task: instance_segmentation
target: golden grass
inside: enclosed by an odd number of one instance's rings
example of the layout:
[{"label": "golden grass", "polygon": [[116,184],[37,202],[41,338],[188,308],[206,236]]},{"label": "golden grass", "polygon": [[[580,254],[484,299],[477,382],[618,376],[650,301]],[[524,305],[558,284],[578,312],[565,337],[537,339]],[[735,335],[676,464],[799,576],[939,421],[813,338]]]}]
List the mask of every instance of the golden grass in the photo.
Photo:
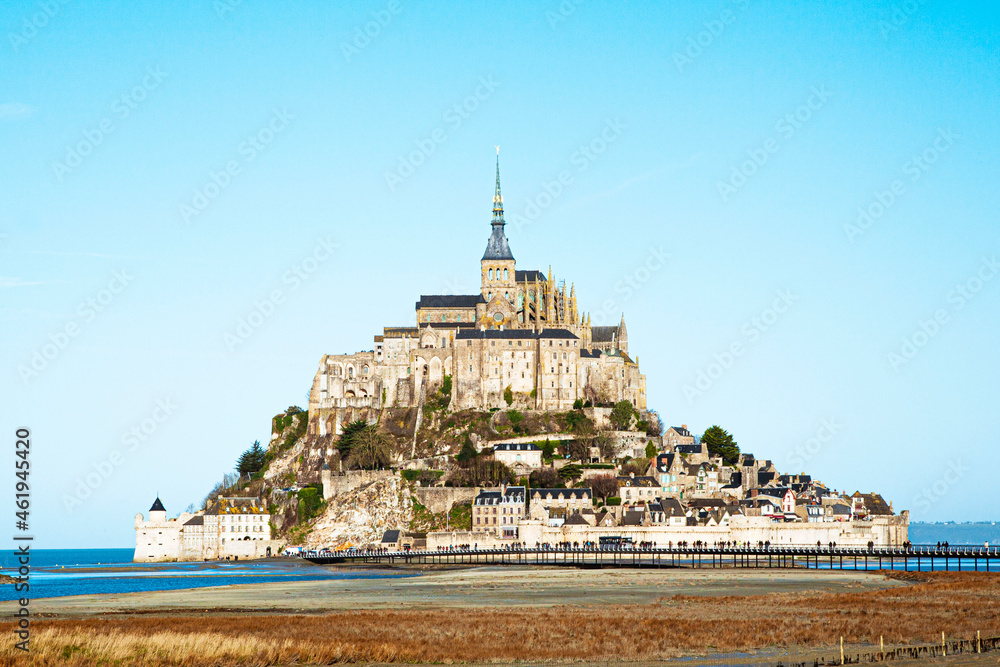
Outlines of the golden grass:
[{"label": "golden grass", "polygon": [[[942,629],[951,638],[971,638],[978,629],[986,637],[1000,635],[1000,575],[980,573],[946,573],[901,575],[917,583],[911,586],[849,594],[781,594],[722,597],[672,596],[652,605],[537,608],[375,611],[352,611],[309,616],[262,614],[193,616],[179,615],[40,621],[33,625],[31,664],[88,667],[95,665],[176,666],[186,667],[321,664],[348,662],[455,662],[598,659],[656,660],[692,651],[748,650],[772,646],[831,647],[842,635],[847,643],[876,643],[883,634],[888,645],[939,641]],[[9,644],[0,650],[0,665],[26,664]]]}]

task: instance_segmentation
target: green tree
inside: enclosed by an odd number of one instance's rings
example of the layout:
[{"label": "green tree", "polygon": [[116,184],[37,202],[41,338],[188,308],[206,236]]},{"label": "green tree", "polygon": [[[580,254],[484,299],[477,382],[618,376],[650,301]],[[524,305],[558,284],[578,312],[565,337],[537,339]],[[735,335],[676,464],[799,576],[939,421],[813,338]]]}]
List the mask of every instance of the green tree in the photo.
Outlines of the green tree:
[{"label": "green tree", "polygon": [[702,436],[701,441],[706,444],[710,456],[721,456],[726,465],[733,465],[737,463],[739,458],[740,452],[738,445],[734,440],[732,435],[718,425],[713,425],[706,430]]},{"label": "green tree", "polygon": [[513,402],[513,395],[512,388],[509,384],[504,390],[503,397],[507,405],[511,406]]},{"label": "green tree", "polygon": [[263,468],[265,460],[265,451],[261,446],[259,441],[254,441],[251,447],[240,455],[236,463],[236,470],[242,475],[251,475],[258,472]]},{"label": "green tree", "polygon": [[582,470],[580,465],[571,463],[562,467],[558,472],[558,477],[568,483],[572,483],[572,481],[581,477],[582,475]]},{"label": "green tree", "polygon": [[556,447],[555,443],[547,439],[543,442],[539,443],[539,446],[542,452],[543,459],[552,459],[555,453]]},{"label": "green tree", "polygon": [[347,457],[350,453],[358,438],[364,431],[373,431],[374,427],[369,426],[365,420],[356,420],[344,426],[337,445],[342,457]]},{"label": "green tree", "polygon": [[567,430],[574,433],[589,433],[593,431],[593,422],[581,411],[574,410],[565,414],[565,422]]},{"label": "green tree", "polygon": [[348,468],[353,469],[373,470],[387,468],[391,461],[391,454],[385,438],[373,428],[369,428],[360,432],[355,438],[346,462]]},{"label": "green tree", "polygon": [[615,404],[609,418],[613,426],[618,430],[627,430],[633,418],[633,407],[631,403],[625,399]]},{"label": "green tree", "polygon": [[300,522],[304,522],[313,518],[319,514],[323,505],[323,498],[318,489],[314,487],[308,487],[298,491],[297,495],[298,499],[298,517]]},{"label": "green tree", "polygon": [[651,441],[646,444],[645,452],[646,458],[651,459],[655,458],[658,452],[656,445]]},{"label": "green tree", "polygon": [[454,459],[463,467],[467,467],[472,460],[478,457],[479,453],[473,444],[468,432],[466,432],[461,449]]},{"label": "green tree", "polygon": [[522,424],[524,419],[524,415],[516,409],[511,409],[506,412],[507,419],[515,432],[520,433],[522,430]]}]

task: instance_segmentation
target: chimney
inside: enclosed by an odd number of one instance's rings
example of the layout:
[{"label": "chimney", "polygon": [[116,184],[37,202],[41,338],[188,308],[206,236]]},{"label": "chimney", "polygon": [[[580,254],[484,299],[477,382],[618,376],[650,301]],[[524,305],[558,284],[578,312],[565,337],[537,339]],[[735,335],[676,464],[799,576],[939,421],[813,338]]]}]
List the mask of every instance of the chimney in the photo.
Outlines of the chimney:
[{"label": "chimney", "polygon": [[687,430],[687,426],[686,424],[682,424],[682,429]]}]

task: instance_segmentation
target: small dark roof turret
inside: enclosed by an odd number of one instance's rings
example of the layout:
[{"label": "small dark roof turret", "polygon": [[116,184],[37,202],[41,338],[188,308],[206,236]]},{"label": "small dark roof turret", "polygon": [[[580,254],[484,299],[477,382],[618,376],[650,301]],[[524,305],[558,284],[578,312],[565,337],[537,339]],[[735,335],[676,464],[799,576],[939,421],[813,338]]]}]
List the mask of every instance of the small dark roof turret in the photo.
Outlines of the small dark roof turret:
[{"label": "small dark roof turret", "polygon": [[157,497],[150,509],[149,512],[158,511],[166,511],[160,499]]}]

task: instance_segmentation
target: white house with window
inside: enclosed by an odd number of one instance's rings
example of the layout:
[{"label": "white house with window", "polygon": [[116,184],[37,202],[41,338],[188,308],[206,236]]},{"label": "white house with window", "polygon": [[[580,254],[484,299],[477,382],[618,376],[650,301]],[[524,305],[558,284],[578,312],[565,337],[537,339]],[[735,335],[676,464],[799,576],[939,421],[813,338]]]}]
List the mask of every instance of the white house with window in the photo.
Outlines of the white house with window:
[{"label": "white house with window", "polygon": [[542,453],[540,447],[533,443],[499,443],[494,446],[493,458],[512,468],[540,468],[542,464]]}]

